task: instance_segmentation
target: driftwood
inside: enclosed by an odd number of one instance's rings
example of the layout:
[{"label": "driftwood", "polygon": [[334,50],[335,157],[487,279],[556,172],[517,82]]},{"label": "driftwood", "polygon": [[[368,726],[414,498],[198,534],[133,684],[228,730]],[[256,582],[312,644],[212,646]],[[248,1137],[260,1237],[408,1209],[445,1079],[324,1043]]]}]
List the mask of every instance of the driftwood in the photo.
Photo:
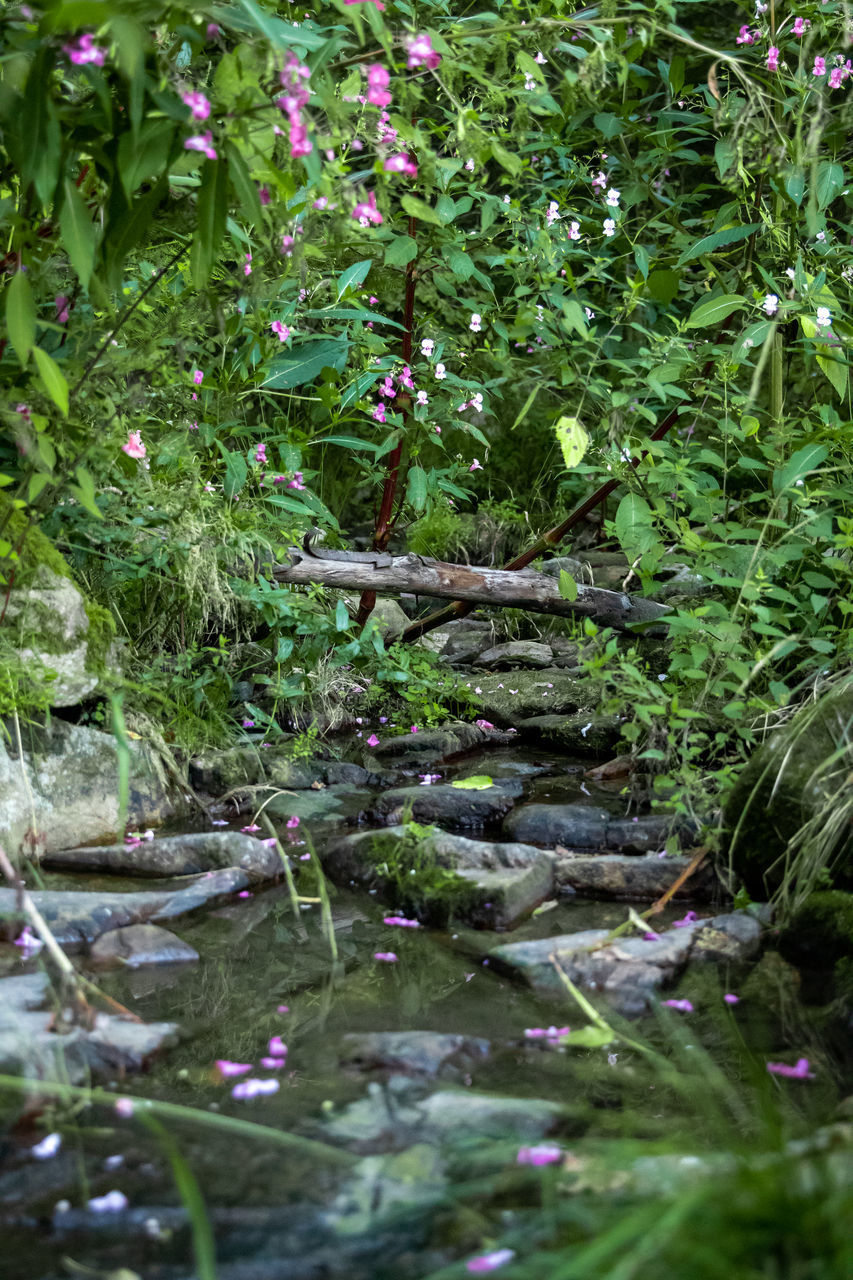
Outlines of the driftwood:
[{"label": "driftwood", "polygon": [[578,584],[577,597],[573,602],[561,597],[557,579],[529,569],[514,571],[447,563],[413,554],[394,556],[387,553],[358,553],[310,551],[290,547],[291,563],[273,566],[273,576],[278,583],[293,585],[320,584],[336,588],[390,594],[411,593],[418,595],[467,601],[473,605],[522,608],[544,613],[592,618],[596,624],[622,630],[640,622],[655,635],[663,633],[662,626],[651,626],[671,611],[666,605],[634,595]]}]

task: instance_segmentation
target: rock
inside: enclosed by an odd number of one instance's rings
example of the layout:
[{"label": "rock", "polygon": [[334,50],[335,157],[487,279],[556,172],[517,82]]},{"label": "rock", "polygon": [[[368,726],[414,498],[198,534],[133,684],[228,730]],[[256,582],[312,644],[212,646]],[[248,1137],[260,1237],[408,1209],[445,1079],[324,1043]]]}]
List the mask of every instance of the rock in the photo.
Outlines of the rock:
[{"label": "rock", "polygon": [[[292,795],[284,792],[275,796],[265,804],[265,812],[273,819],[280,821],[296,816],[311,829],[331,826],[336,829],[348,821],[358,820],[370,806],[373,797],[371,792],[345,784],[333,784],[325,787],[321,790],[301,790]],[[297,830],[294,835],[298,840],[300,836]]]},{"label": "rock", "polygon": [[619,937],[606,946],[600,946],[610,936],[606,930],[590,930],[574,934],[503,945],[488,952],[493,968],[511,973],[538,991],[564,998],[567,992],[552,962],[551,955],[574,985],[604,995],[623,1016],[634,1017],[643,1013],[657,998],[658,989],[673,984],[690,959],[744,960],[754,953],[759,944],[760,924],[743,912],[697,922],[661,933],[657,940],[647,940],[641,936]]},{"label": "rock", "polygon": [[784,927],[779,940],[779,949],[786,959],[805,967],[823,969],[853,955],[853,895],[839,890],[828,890],[811,893]]},{"label": "rock", "polygon": [[214,795],[220,795],[238,788],[266,783],[288,790],[307,790],[322,785],[345,783],[355,787],[379,785],[379,778],[358,764],[335,760],[312,759],[293,761],[285,748],[270,747],[262,750],[246,746],[209,753],[190,762],[190,781],[195,788]]},{"label": "rock", "polygon": [[475,665],[500,670],[515,668],[548,668],[553,662],[553,652],[549,645],[528,641],[521,640],[508,642],[487,649],[479,654],[475,661]]},{"label": "rock", "polygon": [[579,679],[556,667],[550,667],[535,671],[511,670],[488,675],[477,673],[477,678],[467,682],[472,688],[479,687],[483,716],[497,725],[518,728],[523,720],[543,714],[566,716],[594,707],[601,699],[600,689],[588,680]]},{"label": "rock", "polygon": [[[109,611],[86,600],[74,582],[67,562],[37,527],[26,528],[21,512],[11,512],[3,537],[18,548],[18,561],[13,579],[3,601],[3,650],[0,666],[14,667],[19,707],[67,707],[76,705],[94,692],[105,670],[107,655],[114,641],[115,625]],[[8,516],[9,504],[6,498],[0,499],[0,516]]]},{"label": "rock", "polygon": [[555,1103],[533,1099],[516,1099],[478,1093],[469,1089],[459,1092],[444,1090],[424,1096],[424,1086],[405,1077],[393,1076],[384,1084],[370,1082],[365,1097],[351,1104],[323,1125],[323,1137],[343,1142],[359,1151],[398,1150],[415,1142],[426,1142],[452,1148],[478,1144],[535,1142],[554,1128],[564,1113]]},{"label": "rock", "polygon": [[[237,867],[206,873],[185,887],[175,890],[116,893],[42,890],[32,892],[31,897],[50,927],[58,943],[67,951],[81,951],[106,932],[132,924],[169,920],[196,911],[246,888],[250,883],[248,875]],[[0,920],[24,922],[14,889],[0,889]]]},{"label": "rock", "polygon": [[380,795],[374,802],[373,813],[389,823],[398,823],[403,814],[410,814],[414,821],[424,823],[436,822],[463,829],[498,825],[513,806],[516,800],[523,792],[523,785],[515,779],[496,779],[491,786],[482,790],[461,789],[448,784],[421,785],[393,788]]},{"label": "rock", "polygon": [[[117,837],[120,833],[119,760],[114,736],[82,725],[71,725],[54,717],[48,728],[32,724],[23,725],[24,754],[21,760],[0,742],[0,841],[10,854],[23,850],[26,854],[63,849],[75,844]],[[129,804],[126,819],[131,825],[148,827],[176,814],[181,803],[165,782],[162,768],[154,752],[143,741],[129,741]],[[39,832],[31,834],[33,812]]]},{"label": "rock", "polygon": [[586,711],[573,715],[545,714],[518,720],[516,724],[520,740],[545,745],[580,756],[599,757],[611,753],[620,740],[622,733],[622,722],[617,715],[601,715]]},{"label": "rock", "polygon": [[240,867],[255,881],[272,879],[283,873],[281,859],[276,849],[265,846],[263,842],[247,834],[229,831],[191,833],[144,841],[133,847],[125,843],[112,845],[84,847],[54,852],[45,856],[43,865],[55,868],[98,871],[140,877],[163,878],[196,874],[231,867]]},{"label": "rock", "polygon": [[634,819],[617,818],[606,810],[578,804],[532,804],[522,805],[506,818],[505,828],[514,839],[546,846],[561,845],[569,849],[609,849],[631,850],[644,853],[662,848],[673,826],[673,816],[651,815]]},{"label": "rock", "polygon": [[0,1074],[23,1076],[31,1081],[32,1105],[38,1106],[38,1079],[65,1080],[75,1085],[85,1084],[92,1078],[103,1079],[141,1070],[151,1056],[171,1038],[176,1029],[175,1024],[159,1022],[149,1024],[135,1023],[103,1013],[97,1013],[94,1027],[89,1030],[81,1026],[64,1027],[61,1034],[55,1029],[55,1007],[47,975],[42,972],[0,979]]},{"label": "rock", "polygon": [[462,1035],[444,1034],[428,1031],[407,1030],[403,1032],[354,1033],[343,1036],[341,1058],[342,1065],[363,1071],[380,1070],[432,1078],[450,1071],[467,1073],[476,1062],[488,1057],[490,1045],[488,1040]]},{"label": "rock", "polygon": [[590,576],[584,560],[570,556],[558,556],[542,562],[538,567],[540,572],[548,576],[559,578],[561,572],[565,571],[578,583],[590,583]]},{"label": "rock", "polygon": [[197,962],[200,957],[191,946],[170,932],[155,925],[139,924],[116,929],[98,938],[91,948],[90,957],[99,964],[122,965],[133,969],[155,965]]},{"label": "rock", "polygon": [[[555,884],[559,890],[572,892],[582,896],[613,898],[624,900],[653,901],[668,889],[690,862],[688,857],[660,858],[654,855],[646,856],[599,854],[595,855],[571,855],[557,859],[554,865]],[[703,867],[692,875],[675,895],[677,899],[704,901],[712,897],[716,888],[716,878],[711,868]]]},{"label": "rock", "polygon": [[391,762],[403,764],[416,763],[424,768],[439,761],[468,750],[483,743],[484,735],[477,726],[461,722],[452,722],[438,729],[423,729],[416,733],[408,733],[382,739],[379,745],[370,749],[373,758],[382,765]]},{"label": "rock", "polygon": [[[368,621],[372,622],[385,640],[392,641],[398,638],[408,626],[410,621],[408,616],[396,601],[387,596],[378,596]],[[343,599],[354,616],[358,609],[360,598],[356,595],[344,595]]]},{"label": "rock", "polygon": [[372,832],[361,832],[332,841],[322,855],[325,871],[340,884],[354,882],[375,890],[390,904],[432,924],[442,926],[451,918],[476,926],[494,929],[508,928],[552,893],[553,875],[550,857],[531,847],[518,844],[475,841],[434,829],[415,834],[402,825]]},{"label": "rock", "polygon": [[853,771],[853,680],[846,681],[815,702],[803,707],[785,727],[775,732],[753,755],[734,788],[725,811],[725,824],[732,833],[730,856],[733,868],[753,897],[762,897],[779,886],[785,873],[783,860],[790,843],[806,823],[813,822],[812,844],[820,847],[820,860],[841,887],[853,885],[853,825],[847,820],[835,823],[845,783]]}]

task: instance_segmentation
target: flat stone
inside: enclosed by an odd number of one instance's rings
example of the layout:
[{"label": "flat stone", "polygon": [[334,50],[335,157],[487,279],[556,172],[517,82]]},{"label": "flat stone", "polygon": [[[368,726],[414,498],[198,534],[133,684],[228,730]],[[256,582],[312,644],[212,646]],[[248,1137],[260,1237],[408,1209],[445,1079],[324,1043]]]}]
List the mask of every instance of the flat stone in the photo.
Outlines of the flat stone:
[{"label": "flat stone", "polygon": [[373,812],[390,823],[397,823],[404,814],[409,814],[413,820],[423,823],[440,823],[463,829],[497,825],[513,807],[516,799],[523,794],[523,785],[515,779],[496,779],[491,787],[480,790],[459,789],[449,784],[439,784],[393,788],[379,796],[374,803]]},{"label": "flat stone", "polygon": [[535,671],[514,669],[490,674],[476,671],[468,682],[472,689],[479,688],[483,716],[497,725],[518,728],[523,720],[545,714],[571,715],[595,707],[601,700],[600,687],[590,680],[575,677],[562,668],[552,666]]},{"label": "flat stone", "polygon": [[338,828],[349,820],[358,819],[372,803],[372,792],[342,783],[326,786],[319,790],[301,790],[294,794],[286,792],[273,796],[265,805],[265,811],[271,818],[280,821],[296,816],[312,830],[327,827]]},{"label": "flat stone", "polygon": [[583,711],[575,714],[545,714],[528,716],[517,721],[516,726],[520,740],[552,747],[579,756],[599,758],[611,754],[621,739],[622,723],[618,716]]},{"label": "flat stone", "polygon": [[380,1070],[432,1078],[449,1071],[467,1072],[473,1064],[486,1058],[490,1048],[489,1040],[462,1035],[444,1034],[428,1031],[407,1030],[403,1032],[354,1033],[343,1036],[340,1061],[346,1066],[363,1071]]},{"label": "flat stone", "polygon": [[[555,860],[554,868],[555,884],[559,890],[572,892],[582,896],[641,901],[655,901],[691,863],[688,857],[660,858],[654,855],[644,856],[613,854],[591,855],[571,855]],[[717,884],[711,868],[702,867],[690,877],[674,896],[678,900],[705,901],[712,898]]]},{"label": "flat stone", "polygon": [[703,927],[697,935],[691,955],[691,961],[741,961],[752,957],[759,951],[762,925],[755,916],[742,912],[717,916],[703,923]]},{"label": "flat stone", "polygon": [[505,829],[517,840],[548,846],[560,845],[569,849],[623,849],[643,853],[662,848],[675,820],[670,815],[651,815],[634,819],[617,817],[603,809],[577,804],[532,804],[522,805],[506,818]]},{"label": "flat stone", "polygon": [[[379,745],[370,749],[372,758],[384,765],[391,761],[404,763],[413,760],[423,767],[483,744],[485,734],[475,725],[458,721],[441,728],[422,730],[415,734],[408,733],[382,739]],[[378,736],[383,737],[380,729]]]},{"label": "flat stone", "polygon": [[475,665],[493,669],[522,668],[548,668],[553,663],[553,651],[549,645],[535,642],[534,641],[511,641],[486,649],[476,658]]},{"label": "flat stone", "polygon": [[244,785],[249,786],[267,783],[290,790],[308,790],[319,785],[342,783],[358,786],[375,785],[378,780],[367,770],[358,764],[342,761],[315,759],[294,761],[288,757],[287,748],[268,747],[261,750],[255,747],[247,746],[211,752],[190,762],[189,772],[191,784],[197,789],[213,795],[223,794]]},{"label": "flat stone", "polygon": [[[478,927],[506,930],[553,893],[552,859],[537,849],[517,843],[494,843],[476,841],[436,829],[420,834],[416,845],[407,827],[397,826],[382,830],[354,833],[331,842],[322,855],[324,869],[336,881],[347,884],[354,882],[375,891],[383,900],[410,913],[418,911],[432,924],[442,927],[449,918]],[[396,880],[383,871],[384,862],[398,863],[409,845],[412,865],[415,870],[429,863],[457,872],[459,892],[440,897],[422,889],[416,874],[408,899]]]},{"label": "flat stone", "polygon": [[161,1022],[147,1024],[135,1023],[104,1013],[97,1013],[94,1028],[72,1026],[60,1032],[55,1029],[55,1007],[47,974],[42,972],[0,979],[0,1073],[27,1077],[32,1081],[32,1095],[39,1110],[38,1079],[65,1080],[76,1085],[95,1079],[111,1078],[142,1069],[150,1057],[174,1035],[176,1024]]},{"label": "flat stone", "polygon": [[[31,897],[53,932],[59,945],[68,952],[84,950],[101,935],[111,930],[138,923],[163,921],[191,913],[247,888],[250,882],[246,872],[237,867],[206,873],[181,889],[122,893],[44,890],[32,892]],[[0,920],[25,921],[18,907],[16,891],[10,889],[0,889]]]},{"label": "flat stone", "polygon": [[281,859],[276,850],[265,846],[261,840],[240,832],[201,832],[144,840],[134,848],[125,843],[112,845],[75,848],[51,853],[42,860],[45,866],[65,869],[88,870],[142,877],[161,878],[197,874],[229,867],[239,867],[256,881],[272,879],[282,873]]},{"label": "flat stone", "polygon": [[96,940],[91,949],[91,958],[101,964],[123,965],[133,969],[157,965],[196,962],[201,958],[190,945],[170,932],[155,925],[139,924],[124,927],[108,932]]}]

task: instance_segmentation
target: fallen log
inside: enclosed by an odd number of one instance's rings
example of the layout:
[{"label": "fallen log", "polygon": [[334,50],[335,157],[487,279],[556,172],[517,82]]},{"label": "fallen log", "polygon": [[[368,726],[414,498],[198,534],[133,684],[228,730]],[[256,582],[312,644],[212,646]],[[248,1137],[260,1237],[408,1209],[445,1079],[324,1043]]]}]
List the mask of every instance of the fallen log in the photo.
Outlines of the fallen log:
[{"label": "fallen log", "polygon": [[513,571],[448,563],[411,554],[326,552],[293,547],[289,549],[290,564],[273,565],[272,576],[278,583],[290,585],[323,585],[346,590],[372,591],[382,594],[399,594],[405,592],[432,597],[463,600],[479,606],[511,607],[564,616],[590,617],[597,625],[624,630],[635,624],[644,624],[644,630],[656,635],[666,633],[659,620],[672,611],[666,605],[639,596],[578,584],[576,600],[570,601],[561,596],[557,579],[528,569]]}]

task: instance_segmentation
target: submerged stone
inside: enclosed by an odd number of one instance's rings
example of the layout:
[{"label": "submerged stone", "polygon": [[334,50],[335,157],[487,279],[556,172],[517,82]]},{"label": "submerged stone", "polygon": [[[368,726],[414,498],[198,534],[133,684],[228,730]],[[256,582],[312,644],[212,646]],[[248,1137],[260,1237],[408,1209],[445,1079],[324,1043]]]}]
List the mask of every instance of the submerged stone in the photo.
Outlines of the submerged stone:
[{"label": "submerged stone", "polygon": [[122,844],[76,848],[53,852],[45,857],[44,865],[57,868],[98,871],[132,876],[161,878],[196,874],[229,867],[240,867],[254,880],[272,879],[282,873],[281,859],[277,851],[264,845],[262,841],[247,834],[231,831],[191,833],[146,840],[134,846]]},{"label": "submerged stone", "polygon": [[122,965],[133,969],[157,965],[196,962],[201,958],[190,945],[167,930],[151,924],[139,924],[124,927],[111,931],[97,939],[93,945],[90,953],[92,960],[102,964]]},{"label": "submerged stone", "polygon": [[385,792],[376,800],[373,811],[376,816],[390,822],[398,822],[405,814],[420,823],[442,823],[462,829],[497,825],[513,807],[515,800],[523,794],[523,786],[517,779],[495,779],[493,785],[479,791],[455,787],[450,784],[436,784],[428,786],[397,787]]},{"label": "submerged stone", "polygon": [[343,1036],[341,1060],[344,1065],[364,1071],[379,1070],[428,1077],[469,1071],[474,1064],[488,1057],[490,1045],[488,1040],[456,1034],[442,1034],[430,1031],[407,1030],[402,1032],[353,1033]]}]

